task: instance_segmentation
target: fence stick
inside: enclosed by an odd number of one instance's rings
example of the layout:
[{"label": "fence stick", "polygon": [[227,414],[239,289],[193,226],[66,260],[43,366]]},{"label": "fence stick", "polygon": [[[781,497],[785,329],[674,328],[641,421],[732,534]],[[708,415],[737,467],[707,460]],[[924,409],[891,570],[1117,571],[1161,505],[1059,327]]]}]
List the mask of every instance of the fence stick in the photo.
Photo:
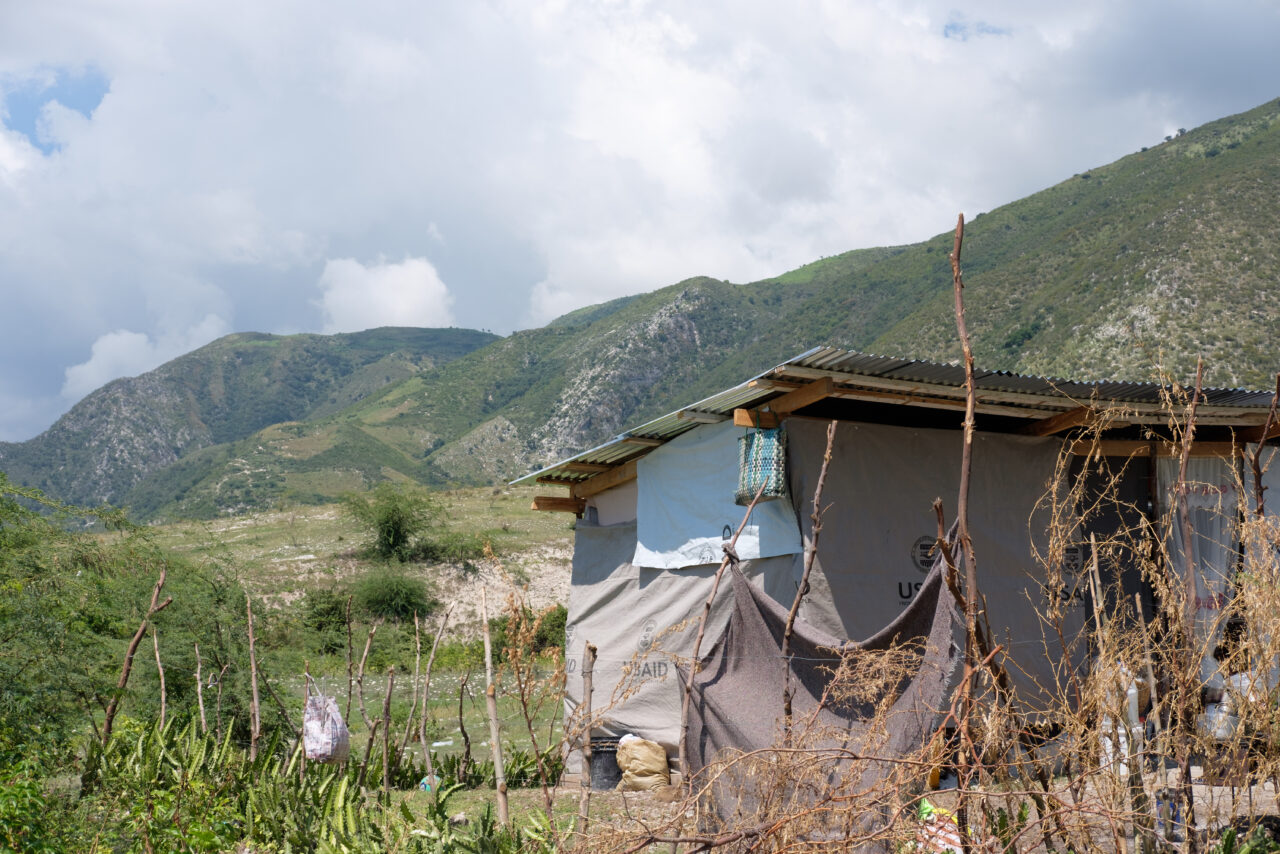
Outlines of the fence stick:
[{"label": "fence stick", "polygon": [[455,603],[450,603],[443,616],[434,638],[425,671],[423,685],[422,714],[420,720],[419,736],[424,755],[427,777],[435,792],[435,778],[430,746],[427,739],[427,724],[432,670],[438,648],[451,612]]},{"label": "fence stick", "polygon": [[510,822],[507,796],[507,785],[505,777],[496,699],[496,692],[493,677],[491,641],[487,615],[487,597],[486,588],[482,586],[481,593],[481,615],[484,645],[486,673],[486,704],[489,716],[491,744],[495,772],[499,819],[502,825],[507,826]]},{"label": "fence stick", "polygon": [[592,753],[590,737],[591,731],[593,672],[597,651],[597,647],[588,642],[585,646],[582,675],[583,681],[583,703],[581,747],[583,758],[583,767],[580,776],[580,791],[579,810],[574,834],[584,837],[588,830],[591,784],[591,767]]},{"label": "fence stick", "polygon": [[793,679],[791,664],[791,641],[795,621],[804,596],[808,592],[811,570],[816,558],[819,536],[822,529],[823,508],[821,504],[823,490],[832,458],[837,422],[833,419],[828,426],[826,447],[812,503],[810,542],[806,550],[802,577],[786,620],[782,642],[782,659],[784,671],[783,708],[783,747],[791,747],[792,721]]},{"label": "fence stick", "polygon": [[246,593],[246,606],[250,662],[251,690],[251,726],[250,761],[256,760],[258,743],[261,733],[260,705],[253,616],[250,597]]}]

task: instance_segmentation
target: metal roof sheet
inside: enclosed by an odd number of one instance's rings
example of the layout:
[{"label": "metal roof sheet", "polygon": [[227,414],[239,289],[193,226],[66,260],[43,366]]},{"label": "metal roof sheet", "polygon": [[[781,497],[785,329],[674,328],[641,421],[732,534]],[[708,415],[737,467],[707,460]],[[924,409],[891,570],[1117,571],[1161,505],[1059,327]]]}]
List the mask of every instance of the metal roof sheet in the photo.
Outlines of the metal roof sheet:
[{"label": "metal roof sheet", "polygon": [[[652,448],[626,442],[631,437],[655,439],[664,443],[704,422],[679,417],[682,412],[731,417],[734,409],[753,407],[779,394],[776,389],[751,386],[752,381],[787,375],[790,367],[813,369],[838,373],[837,381],[856,385],[859,377],[926,384],[961,395],[966,376],[962,365],[881,356],[831,347],[816,347],[740,384],[638,426],[602,444],[517,479],[512,484],[530,483],[544,477],[573,482],[588,480],[594,474],[571,471],[573,463],[617,465],[648,453]],[[1011,407],[1069,409],[1081,402],[1093,400],[1138,404],[1160,404],[1169,389],[1159,384],[1107,380],[1087,381],[1025,375],[1010,372],[975,370],[976,390],[1019,396],[1002,402]],[[1203,407],[1240,410],[1269,409],[1273,393],[1243,389],[1202,388]]]}]

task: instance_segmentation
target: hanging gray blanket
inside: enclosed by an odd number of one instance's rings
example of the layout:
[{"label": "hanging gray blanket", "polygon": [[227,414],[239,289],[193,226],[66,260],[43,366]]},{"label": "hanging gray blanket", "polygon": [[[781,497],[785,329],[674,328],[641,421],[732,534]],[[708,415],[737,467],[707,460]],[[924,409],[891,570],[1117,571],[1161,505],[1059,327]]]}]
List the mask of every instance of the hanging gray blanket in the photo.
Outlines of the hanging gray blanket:
[{"label": "hanging gray blanket", "polygon": [[[868,741],[866,728],[875,711],[875,702],[826,702],[814,715],[843,652],[911,649],[910,668],[880,698],[896,696],[873,739],[877,757],[902,757],[920,749],[940,723],[961,651],[963,620],[944,586],[942,560],[938,560],[908,607],[874,636],[856,643],[833,637],[797,622],[792,635],[793,720],[797,743],[811,749],[834,748],[826,763],[829,784],[868,791],[887,780],[893,768],[891,762],[851,762],[833,757],[854,755]],[[705,657],[694,684],[687,742],[691,774],[696,774],[721,758],[780,745],[784,680],[781,652],[787,611],[755,587],[734,567],[731,574],[735,604],[726,631]],[[740,773],[723,769],[711,791],[714,811],[725,825],[738,826],[753,819],[761,800],[779,798],[763,789],[773,783],[757,768]],[[820,785],[808,797],[821,799]],[[789,791],[787,798],[805,797]],[[865,833],[866,821],[857,822]]]}]

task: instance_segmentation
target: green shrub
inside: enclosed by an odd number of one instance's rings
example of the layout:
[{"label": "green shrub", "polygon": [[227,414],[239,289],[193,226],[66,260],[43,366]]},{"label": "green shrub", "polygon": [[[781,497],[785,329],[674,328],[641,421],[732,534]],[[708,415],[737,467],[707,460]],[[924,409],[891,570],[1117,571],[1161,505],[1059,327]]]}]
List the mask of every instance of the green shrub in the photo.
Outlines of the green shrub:
[{"label": "green shrub", "polygon": [[442,515],[440,505],[428,495],[420,491],[408,489],[400,485],[386,482],[380,484],[368,495],[348,495],[344,500],[344,507],[349,514],[368,529],[371,535],[369,547],[372,553],[385,559],[407,560],[411,558],[414,544],[427,530],[438,522]]},{"label": "green shrub", "polygon": [[440,604],[429,594],[426,584],[420,579],[411,577],[402,571],[387,568],[373,571],[356,582],[353,589],[355,601],[367,615],[398,621],[412,619],[415,612],[421,617],[430,613]]},{"label": "green shrub", "polygon": [[315,634],[314,648],[323,655],[344,651],[346,644],[347,595],[333,588],[322,588],[308,591],[305,595],[302,604],[302,624]]}]

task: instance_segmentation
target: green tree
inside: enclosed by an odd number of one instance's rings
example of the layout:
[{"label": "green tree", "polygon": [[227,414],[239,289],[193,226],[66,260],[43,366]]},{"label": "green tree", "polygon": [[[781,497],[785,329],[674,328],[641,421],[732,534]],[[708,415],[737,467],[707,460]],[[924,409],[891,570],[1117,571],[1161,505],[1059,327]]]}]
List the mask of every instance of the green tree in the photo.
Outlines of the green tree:
[{"label": "green tree", "polygon": [[385,481],[367,495],[347,495],[344,501],[345,510],[371,533],[370,549],[374,554],[385,559],[409,560],[425,534],[442,520],[443,511],[438,503],[423,491],[410,489]]}]

